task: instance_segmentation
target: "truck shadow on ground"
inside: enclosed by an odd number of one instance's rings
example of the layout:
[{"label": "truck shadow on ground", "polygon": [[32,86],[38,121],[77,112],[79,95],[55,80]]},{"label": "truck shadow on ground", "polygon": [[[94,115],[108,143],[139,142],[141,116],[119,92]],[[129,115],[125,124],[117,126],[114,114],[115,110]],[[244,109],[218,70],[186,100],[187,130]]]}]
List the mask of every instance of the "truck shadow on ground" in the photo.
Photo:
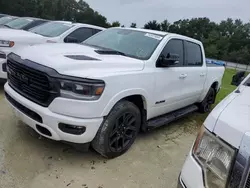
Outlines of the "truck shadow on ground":
[{"label": "truck shadow on ground", "polygon": [[[46,138],[41,136],[32,129],[20,121],[18,121],[18,125],[19,129],[20,139],[22,139],[26,146],[28,145],[32,148],[40,148],[36,151],[40,153],[39,156],[43,156],[43,159],[47,159],[57,161],[66,160],[70,163],[74,162],[80,165],[84,165],[81,163],[88,161],[95,161],[104,162],[108,160],[103,157],[92,149],[90,146],[88,151],[81,151],[68,144],[52,140]],[[158,148],[162,145],[167,144],[167,142],[172,142],[179,137],[183,136],[185,134],[194,134],[196,135],[199,125],[193,118],[187,117],[174,122],[145,133],[140,132],[135,142],[132,147],[128,152],[128,154],[125,153],[121,158],[129,154],[130,150],[132,150],[136,148],[141,147],[140,143],[144,143],[146,145],[152,145],[152,147]]]},{"label": "truck shadow on ground", "polygon": [[[86,176],[91,179],[84,182],[90,185],[102,183],[111,187],[105,180],[115,177],[124,184],[130,180],[136,181],[140,186],[145,180],[148,183],[152,181],[156,184],[160,179],[171,182],[169,187],[176,187],[175,183],[186,156],[191,146],[200,125],[194,119],[196,113],[167,125],[146,133],[140,133],[137,138],[131,149],[121,156],[111,160],[106,159],[92,149],[86,152],[78,151],[71,146],[64,143],[55,141],[42,137],[33,130],[19,120],[15,119],[5,103],[2,104],[7,109],[1,124],[5,135],[0,133],[0,141],[5,139],[3,146],[4,152],[4,165],[3,172],[17,178],[23,177],[27,179],[27,186],[31,181],[38,182],[36,178],[40,180],[45,180],[44,184],[54,180],[58,181],[62,180],[61,184],[66,186],[72,181],[76,183],[78,181],[86,180]],[[85,179],[77,178],[84,174]],[[91,178],[99,179],[96,183]],[[149,186],[145,183],[144,187]],[[146,180],[153,178],[148,182]],[[140,181],[137,176],[141,177]],[[146,174],[140,172],[147,172]]]}]

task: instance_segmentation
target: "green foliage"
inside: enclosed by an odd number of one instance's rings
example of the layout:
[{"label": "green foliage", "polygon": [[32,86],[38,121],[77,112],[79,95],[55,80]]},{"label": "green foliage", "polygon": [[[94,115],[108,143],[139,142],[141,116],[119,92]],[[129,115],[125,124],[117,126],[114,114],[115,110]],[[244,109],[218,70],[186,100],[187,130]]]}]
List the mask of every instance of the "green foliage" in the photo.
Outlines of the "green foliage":
[{"label": "green foliage", "polygon": [[137,26],[137,24],[135,23],[131,23],[131,27],[130,25],[131,28],[136,28]]},{"label": "green foliage", "polygon": [[77,1],[73,0],[0,0],[0,12],[12,15],[21,16],[27,16],[38,17],[46,19],[55,20],[65,20],[102,26],[103,27],[108,27],[111,25],[107,21],[106,17],[102,16],[98,12],[93,10],[85,1],[81,0]]},{"label": "green foliage", "polygon": [[206,56],[212,58],[235,62],[243,64],[250,64],[250,23],[243,23],[240,19],[233,20],[229,18],[226,20],[222,21],[218,24],[209,20],[208,18],[195,18],[191,19],[187,19],[179,20],[171,24],[165,19],[161,24],[154,20],[149,22],[145,24],[144,28],[149,29],[158,30],[175,33],[187,36],[194,38],[203,42],[205,48]]},{"label": "green foliage", "polygon": [[116,21],[112,23],[111,26],[112,27],[120,27],[120,25],[121,25],[119,21]]},{"label": "green foliage", "polygon": [[[250,64],[250,23],[243,23],[240,19],[234,20],[229,18],[219,23],[212,22],[208,18],[204,17],[205,18],[182,19],[170,24],[167,19],[160,23],[155,20],[147,22],[143,28],[157,30],[185,35],[202,41],[204,45],[207,57],[240,63],[245,64]],[[30,16],[53,20],[65,20],[96,25],[104,27],[117,27],[121,26],[120,22],[116,21],[112,23],[108,23],[106,18],[93,9],[83,0],[9,0],[0,0],[0,12],[12,15],[21,16]],[[137,27],[136,23],[131,23],[131,27]]]},{"label": "green foliage", "polygon": [[155,20],[151,21],[150,21],[144,25],[144,28],[147,29],[157,30],[161,30],[161,25]]},{"label": "green foliage", "polygon": [[160,24],[162,32],[163,31],[167,31],[165,32],[169,31],[169,28],[171,24],[167,21],[169,20],[165,20]]}]

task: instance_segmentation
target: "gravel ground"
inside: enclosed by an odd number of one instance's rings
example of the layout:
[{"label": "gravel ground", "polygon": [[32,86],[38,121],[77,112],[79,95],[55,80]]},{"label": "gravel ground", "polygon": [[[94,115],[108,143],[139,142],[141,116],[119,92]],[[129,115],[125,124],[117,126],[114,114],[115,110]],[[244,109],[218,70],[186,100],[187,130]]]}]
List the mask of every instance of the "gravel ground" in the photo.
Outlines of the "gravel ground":
[{"label": "gravel ground", "polygon": [[98,154],[91,150],[85,153],[78,152],[69,146],[62,143],[46,139],[36,134],[27,126],[15,118],[3,95],[3,86],[0,86],[0,188],[52,188],[58,187],[83,188],[175,188],[178,176],[187,154],[195,138],[197,130],[197,122],[193,120],[185,119],[176,122],[148,133],[140,134],[131,149],[121,157],[110,160],[106,160]]}]

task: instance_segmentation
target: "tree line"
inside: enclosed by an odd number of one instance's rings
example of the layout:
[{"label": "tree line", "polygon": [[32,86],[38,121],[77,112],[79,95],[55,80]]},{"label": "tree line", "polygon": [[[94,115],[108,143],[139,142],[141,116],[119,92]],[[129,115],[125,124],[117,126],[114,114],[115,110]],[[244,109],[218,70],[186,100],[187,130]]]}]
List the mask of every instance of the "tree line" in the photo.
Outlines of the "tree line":
[{"label": "tree line", "polygon": [[[229,18],[218,23],[213,22],[208,18],[194,18],[192,19],[184,19],[173,22],[175,23],[170,23],[167,19],[162,22],[158,22],[155,20],[150,21],[144,25],[144,28],[176,33],[191,37],[202,41],[204,45],[207,57],[240,63],[245,64],[250,64],[250,23],[244,23],[239,19],[233,20]],[[113,27],[122,26],[119,21],[109,23],[106,17],[91,8],[87,3],[82,0],[77,1],[73,0],[0,0],[0,12],[12,15],[21,16],[30,16],[53,20],[65,20],[96,25],[108,28],[109,27]],[[137,28],[137,23],[131,23],[130,27]]]}]

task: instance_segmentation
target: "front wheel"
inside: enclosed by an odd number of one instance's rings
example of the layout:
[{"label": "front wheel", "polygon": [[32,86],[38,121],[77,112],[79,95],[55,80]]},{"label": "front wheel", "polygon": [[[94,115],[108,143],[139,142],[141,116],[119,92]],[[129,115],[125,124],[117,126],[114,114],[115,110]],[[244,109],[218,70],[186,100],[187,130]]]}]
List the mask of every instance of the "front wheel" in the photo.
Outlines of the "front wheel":
[{"label": "front wheel", "polygon": [[131,146],[134,142],[136,138],[140,128],[141,122],[141,116],[140,111],[137,106],[130,102],[125,100],[117,103],[113,108],[109,114],[105,119],[102,125],[99,129],[96,136],[92,142],[92,147],[99,153],[105,157],[110,158],[114,158],[119,156],[126,152]]},{"label": "front wheel", "polygon": [[216,96],[216,93],[214,88],[210,88],[206,96],[203,101],[199,104],[199,111],[202,113],[206,113],[210,111],[211,109],[212,104],[214,104]]}]

